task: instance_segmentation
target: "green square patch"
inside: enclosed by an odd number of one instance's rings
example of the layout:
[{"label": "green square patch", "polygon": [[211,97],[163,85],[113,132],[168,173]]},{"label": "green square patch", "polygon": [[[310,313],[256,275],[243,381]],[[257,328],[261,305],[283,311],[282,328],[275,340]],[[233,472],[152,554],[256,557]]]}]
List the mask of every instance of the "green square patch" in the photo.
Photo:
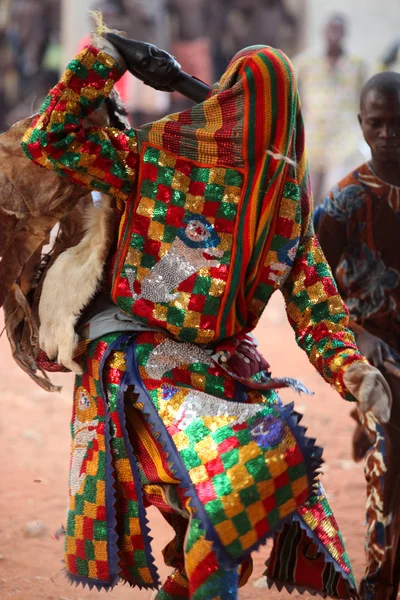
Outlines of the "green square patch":
[{"label": "green square patch", "polygon": [[170,201],[172,205],[184,208],[186,204],[186,195],[184,192],[177,190],[173,190],[172,193],[171,199]]},{"label": "green square patch", "polygon": [[295,304],[299,311],[303,313],[308,307],[310,304],[310,300],[308,294],[306,290],[303,290],[295,296],[294,296],[293,300]]},{"label": "green square patch", "polygon": [[260,499],[260,495],[256,485],[253,485],[240,491],[239,493],[242,504],[246,507],[247,507],[259,501]]},{"label": "green square patch", "polygon": [[168,205],[164,202],[157,200],[155,203],[154,211],[152,216],[152,220],[162,223],[164,223],[168,208]]},{"label": "green square patch", "polygon": [[83,560],[78,557],[76,557],[76,562],[77,570],[79,575],[84,577],[88,577],[88,565],[86,560]]},{"label": "green square patch", "polygon": [[221,202],[217,212],[217,217],[226,219],[231,220],[235,219],[237,209],[236,205],[231,203],[225,202]]},{"label": "green square patch", "polygon": [[134,302],[135,301],[131,298],[127,297],[119,297],[118,300],[118,305],[121,309],[123,311],[129,314],[132,313],[132,309]]},{"label": "green square patch", "polygon": [[93,539],[96,541],[106,541],[107,539],[107,524],[105,521],[101,521],[95,520],[93,526]]},{"label": "green square patch", "polygon": [[141,191],[140,193],[142,197],[146,197],[155,200],[157,195],[158,187],[156,183],[148,180],[144,180],[141,187]]},{"label": "green square patch", "polygon": [[127,503],[126,507],[126,511],[129,516],[129,517],[138,518],[139,516],[139,507],[137,502],[136,501],[127,499],[126,502]]},{"label": "green square patch", "polygon": [[224,194],[224,187],[218,184],[207,184],[205,190],[204,195],[205,201],[209,201],[222,202],[222,201]]},{"label": "green square patch", "polygon": [[83,515],[84,509],[84,502],[85,500],[83,496],[79,494],[76,494],[75,497],[75,506],[74,513],[77,515]]},{"label": "green square patch", "polygon": [[247,427],[244,429],[239,430],[236,432],[236,436],[240,444],[240,446],[244,446],[248,444],[248,443],[252,441],[252,439],[249,431]]},{"label": "green square patch", "polygon": [[146,555],[144,550],[135,550],[134,553],[134,558],[135,566],[138,568],[145,568],[147,565]]},{"label": "green square patch", "polygon": [[270,479],[270,474],[268,468],[266,464],[264,455],[260,455],[250,460],[245,463],[246,468],[256,482],[261,482]]},{"label": "green square patch", "polygon": [[232,488],[229,477],[224,473],[220,473],[222,474],[215,475],[212,479],[213,486],[216,493],[220,497],[228,495],[232,493]]},{"label": "green square patch", "polygon": [[239,452],[237,448],[233,448],[235,449],[230,450],[227,452],[223,453],[220,457],[225,469],[226,470],[238,464],[239,462]]},{"label": "green square patch", "polygon": [[252,527],[247,515],[244,511],[239,514],[233,517],[232,516],[232,521],[240,536],[244,535],[250,531]]},{"label": "green square patch", "polygon": [[205,509],[210,516],[214,525],[217,525],[227,520],[227,518],[222,501],[219,498],[214,500],[210,501],[205,504]]},{"label": "green square patch", "polygon": [[209,431],[204,424],[200,418],[196,418],[185,430],[185,434],[189,439],[192,444],[195,444],[201,441],[206,437],[209,436]]},{"label": "green square patch", "polygon": [[157,256],[153,256],[149,254],[143,254],[141,258],[141,266],[146,268],[148,269],[152,269],[155,265],[157,262]]},{"label": "green square patch", "polygon": [[292,466],[288,468],[288,475],[291,482],[301,478],[307,474],[305,463],[304,464],[303,462],[295,466]]},{"label": "green square patch", "polygon": [[217,445],[223,442],[227,439],[233,437],[232,429],[227,426],[222,426],[214,432],[211,433],[211,436]]},{"label": "green square patch", "polygon": [[325,302],[322,302],[318,304],[311,306],[311,316],[314,323],[319,323],[322,321],[329,321],[330,319],[329,303]]},{"label": "green square patch", "polygon": [[192,449],[194,448],[185,448],[187,449],[182,449],[180,452],[180,456],[184,463],[185,467],[189,470],[196,467],[201,465],[202,463],[197,453]]},{"label": "green square patch", "polygon": [[280,518],[279,509],[277,508],[273,508],[268,514],[267,516],[270,527],[272,529],[277,526],[281,519]]},{"label": "green square patch", "polygon": [[196,339],[198,334],[198,330],[194,328],[184,328],[184,329],[180,334],[180,338],[185,341],[188,342],[195,342]]},{"label": "green square patch", "polygon": [[226,546],[226,549],[229,554],[234,557],[240,557],[243,553],[243,549],[242,545],[239,539],[235,540],[230,544]]},{"label": "green square patch", "polygon": [[91,68],[105,80],[108,79],[109,74],[110,72],[110,68],[98,61],[96,61]]},{"label": "green square patch", "polygon": [[175,227],[170,225],[165,225],[164,227],[163,238],[163,242],[168,243],[173,243],[176,237],[176,233],[177,231]]},{"label": "green square patch", "polygon": [[217,313],[221,300],[219,297],[215,297],[210,295],[207,295],[204,306],[203,313],[205,315],[213,315]]},{"label": "green square patch", "polygon": [[89,540],[85,540],[84,542],[85,552],[87,559],[88,560],[96,560],[96,559],[93,541]]},{"label": "green square patch", "polygon": [[169,167],[159,167],[158,173],[157,176],[157,182],[158,184],[162,184],[170,187],[172,184],[173,179],[174,175],[174,170]]},{"label": "green square patch", "polygon": [[210,170],[209,168],[195,167],[191,170],[190,178],[191,180],[199,182],[207,183],[209,179]]},{"label": "green square patch", "polygon": [[231,169],[226,170],[225,180],[225,184],[228,186],[232,186],[241,187],[243,182],[243,176],[241,173]]},{"label": "green square patch", "polygon": [[208,295],[209,293],[210,288],[211,284],[211,278],[209,277],[204,277],[200,275],[196,277],[192,292],[193,294]]},{"label": "green square patch", "polygon": [[133,233],[131,237],[130,243],[130,247],[140,251],[143,251],[145,240],[141,235],[134,233]]},{"label": "green square patch", "polygon": [[288,484],[276,490],[275,491],[275,495],[277,503],[280,506],[284,504],[292,498],[293,496],[291,485]]},{"label": "green square patch", "polygon": [[158,164],[160,154],[160,150],[159,150],[155,148],[147,148],[145,152],[144,157],[143,159],[145,163]]},{"label": "green square patch", "polygon": [[177,327],[183,327],[185,318],[185,312],[184,310],[174,306],[170,306],[168,309],[167,316],[167,322]]}]

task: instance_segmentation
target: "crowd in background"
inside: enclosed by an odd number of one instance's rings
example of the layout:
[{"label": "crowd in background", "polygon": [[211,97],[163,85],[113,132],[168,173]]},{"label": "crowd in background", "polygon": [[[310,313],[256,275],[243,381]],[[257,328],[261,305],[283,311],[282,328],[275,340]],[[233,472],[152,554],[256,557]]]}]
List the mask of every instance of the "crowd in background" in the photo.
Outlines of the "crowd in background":
[{"label": "crowd in background", "polygon": [[[129,37],[150,42],[173,53],[186,71],[208,82],[217,80],[226,67],[231,57],[241,48],[258,43],[268,44],[283,49],[292,57],[300,48],[303,19],[290,1],[276,0],[136,0],[94,0],[91,9],[102,11],[106,23],[109,27],[125,31]],[[0,40],[2,60],[2,77],[0,83],[0,130],[4,130],[17,120],[28,115],[37,108],[51,85],[56,82],[61,66],[60,29],[61,0],[2,0],[0,8]],[[185,106],[178,96],[161,100],[158,94],[149,94],[132,84],[127,90],[127,101],[134,120],[139,121],[143,118],[150,120],[168,111],[171,103],[173,111]]]},{"label": "crowd in background", "polygon": [[[316,204],[336,180],[364,158],[362,140],[355,117],[360,89],[370,72],[362,61],[346,53],[347,22],[340,15],[332,17],[324,32],[324,53],[317,56],[304,48],[305,0],[94,0],[91,9],[102,11],[106,24],[111,28],[125,31],[129,37],[150,42],[174,54],[184,70],[207,82],[217,81],[236,51],[251,45],[266,44],[282,49],[294,62],[298,75],[307,128],[309,157],[313,181],[314,197]],[[14,123],[36,111],[48,91],[58,80],[62,56],[60,34],[61,0],[2,0],[0,7],[0,48],[2,59],[2,76],[0,82],[0,131],[4,131]],[[148,88],[128,74],[119,87],[134,126],[154,120],[170,112],[184,109],[188,102],[178,94],[168,95]],[[382,60],[381,68],[400,69],[399,42],[395,42]],[[88,33],[94,25],[88,20]],[[87,42],[86,38],[81,41],[80,48]]]}]

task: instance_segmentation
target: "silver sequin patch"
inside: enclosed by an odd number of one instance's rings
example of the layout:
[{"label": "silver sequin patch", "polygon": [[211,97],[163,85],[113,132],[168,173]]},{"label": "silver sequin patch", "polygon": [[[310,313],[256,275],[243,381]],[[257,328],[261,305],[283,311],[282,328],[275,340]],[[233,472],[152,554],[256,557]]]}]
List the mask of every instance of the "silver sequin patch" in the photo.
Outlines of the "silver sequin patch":
[{"label": "silver sequin patch", "polygon": [[203,392],[193,390],[188,393],[177,414],[176,423],[179,429],[183,430],[190,425],[193,420],[199,417],[236,417],[233,421],[228,424],[231,426],[247,422],[248,419],[257,415],[266,407],[264,404],[249,404],[232,401],[227,401],[208,394]]},{"label": "silver sequin patch", "polygon": [[[213,260],[208,256],[222,257],[223,251],[208,244],[205,238],[203,247],[203,239],[198,230],[201,223],[194,219],[189,221],[186,227],[187,244],[178,235],[169,249],[162,258],[150,271],[141,283],[141,290],[139,295],[134,290],[134,284],[136,277],[135,270],[127,268],[126,273],[131,294],[135,301],[141,298],[148,300],[154,303],[166,303],[176,300],[179,296],[179,292],[174,292],[179,285],[188,278],[203,268],[219,267],[221,263],[217,260]],[[201,244],[195,248],[188,245],[194,243]]]},{"label": "silver sequin patch", "polygon": [[172,369],[182,365],[197,363],[203,363],[209,366],[215,366],[215,364],[205,351],[195,344],[185,343],[181,343],[168,339],[155,348],[150,354],[145,367],[150,378],[155,379],[162,379],[164,374]]}]

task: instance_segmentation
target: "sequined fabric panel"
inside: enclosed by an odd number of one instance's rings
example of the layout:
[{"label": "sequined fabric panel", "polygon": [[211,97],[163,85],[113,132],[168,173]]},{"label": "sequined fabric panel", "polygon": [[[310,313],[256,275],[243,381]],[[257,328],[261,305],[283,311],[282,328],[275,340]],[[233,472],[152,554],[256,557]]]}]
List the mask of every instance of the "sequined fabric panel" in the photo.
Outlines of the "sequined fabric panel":
[{"label": "sequined fabric panel", "polygon": [[131,231],[127,232],[129,242],[124,263],[115,294],[117,303],[126,312],[134,314],[149,325],[167,329],[178,339],[190,342],[207,343],[214,339],[218,312],[228,277],[234,240],[235,221],[244,178],[240,172],[225,168],[206,168],[152,147],[147,147],[142,158],[142,172],[139,204],[132,220]]},{"label": "sequined fabric panel", "polygon": [[101,582],[108,582],[110,578],[107,544],[108,542],[105,473],[107,467],[105,433],[106,422],[103,402],[101,398],[101,386],[99,381],[98,372],[101,359],[107,347],[107,343],[101,343],[87,357],[87,367],[84,374],[77,377],[75,387],[73,417],[70,430],[73,438],[70,471],[70,483],[69,506],[65,543],[65,561],[67,570],[72,576],[97,580]]},{"label": "sequined fabric panel", "polygon": [[83,374],[77,377],[75,387],[73,417],[71,427],[73,440],[70,473],[70,489],[68,518],[66,531],[65,560],[67,571],[73,581],[83,583],[94,582],[97,587],[112,585],[119,576],[133,585],[152,587],[154,583],[154,570],[146,549],[147,533],[140,518],[138,492],[124,433],[124,424],[121,420],[118,394],[126,366],[123,352],[112,352],[104,370],[104,399],[99,370],[102,359],[109,346],[119,335],[112,334],[89,344],[82,362]]},{"label": "sequined fabric panel", "polygon": [[352,576],[352,571],[350,562],[344,548],[344,543],[337,523],[330,506],[323,488],[319,485],[318,493],[312,496],[299,510],[299,514],[312,532],[317,535],[319,540],[323,543],[326,550],[334,560],[337,563],[341,566],[344,572]]},{"label": "sequined fabric panel", "polygon": [[22,140],[22,147],[29,158],[38,164],[55,172],[61,176],[66,176],[74,183],[109,194],[118,199],[126,199],[130,194],[136,178],[138,159],[136,134],[133,129],[124,132],[112,127],[107,128],[84,126],[81,119],[100,107],[110,93],[114,85],[121,75],[120,67],[112,57],[92,47],[88,47],[69,63],[60,82],[52,89]]},{"label": "sequined fabric panel", "polygon": [[[162,334],[140,334],[137,338],[137,359],[141,377],[192,481],[198,499],[204,507],[210,523],[225,549],[234,560],[238,560],[279,523],[307,499],[309,491],[309,482],[304,456],[289,426],[277,410],[274,395],[270,401],[261,394],[253,393],[251,401],[259,400],[257,404],[235,399],[234,389],[225,382],[226,396],[219,384],[216,388],[218,396],[209,393],[218,380],[207,362],[201,363],[201,356],[191,367],[204,374],[197,381],[197,389],[173,380],[172,374],[188,373],[187,357],[182,354],[174,370],[171,361],[160,379],[150,377],[147,369],[157,348],[168,356],[168,350],[165,344],[166,336]],[[183,351],[189,344],[181,344]]]}]

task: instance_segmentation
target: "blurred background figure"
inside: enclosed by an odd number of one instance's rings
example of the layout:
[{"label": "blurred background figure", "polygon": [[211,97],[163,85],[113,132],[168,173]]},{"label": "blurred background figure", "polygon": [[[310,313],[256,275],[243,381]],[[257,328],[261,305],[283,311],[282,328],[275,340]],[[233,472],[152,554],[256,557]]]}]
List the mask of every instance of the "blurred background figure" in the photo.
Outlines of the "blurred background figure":
[{"label": "blurred background figure", "polygon": [[[126,32],[130,38],[149,42],[162,49],[170,51],[170,31],[168,13],[168,0],[119,0],[125,14],[124,25],[119,29]],[[132,124],[135,126],[156,120],[166,115],[170,110],[171,95],[153,89],[131,76],[129,81],[127,109],[132,118]]]},{"label": "blurred background figure", "polygon": [[391,45],[387,50],[382,59],[380,67],[384,71],[388,70],[400,72],[400,37],[398,37]]},{"label": "blurred background figure", "polygon": [[340,14],[330,17],[324,29],[324,50],[322,54],[307,52],[297,57],[294,61],[298,77],[306,124],[308,152],[314,200],[317,206],[329,189],[351,169],[356,167],[364,158],[361,152],[362,138],[356,118],[358,112],[360,92],[367,75],[366,65],[363,60],[347,53],[345,43],[348,27],[347,19]]},{"label": "blurred background figure", "polygon": [[[171,43],[171,52],[182,66],[183,70],[203,81],[210,84],[214,81],[213,62],[211,40],[209,33],[210,24],[211,8],[208,2],[203,0],[168,0],[168,4],[170,19]],[[172,108],[174,112],[182,110],[189,106],[191,102],[176,92],[172,97]],[[214,1],[212,5],[218,9],[219,2]]]},{"label": "blurred background figure", "polygon": [[283,50],[287,55],[291,56],[300,50],[301,33],[304,25],[305,3],[301,0],[297,3],[291,3],[286,0],[224,0],[213,3],[213,16],[210,20],[213,44],[214,48],[215,74],[217,79],[225,69],[231,58],[240,50],[245,47],[260,44],[265,44]]},{"label": "blurred background figure", "polygon": [[48,90],[48,84],[57,81],[59,66],[59,42],[60,0],[3,0],[1,10],[2,81],[1,86],[2,105],[1,118],[1,129],[8,127],[18,118],[26,116],[40,106]]}]

